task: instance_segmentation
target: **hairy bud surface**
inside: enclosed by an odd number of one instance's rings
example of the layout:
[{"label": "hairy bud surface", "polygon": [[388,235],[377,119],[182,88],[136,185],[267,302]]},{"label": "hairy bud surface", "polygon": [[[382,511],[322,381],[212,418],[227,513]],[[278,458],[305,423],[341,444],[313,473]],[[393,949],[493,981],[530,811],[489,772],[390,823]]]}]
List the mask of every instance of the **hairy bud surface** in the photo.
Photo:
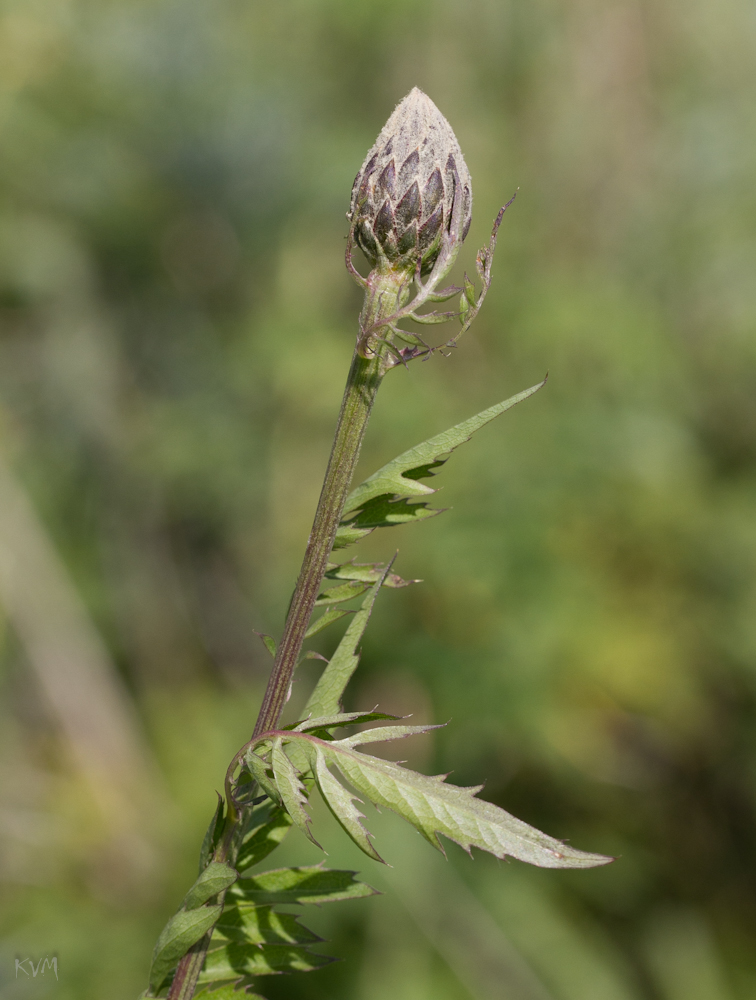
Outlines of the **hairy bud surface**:
[{"label": "hairy bud surface", "polygon": [[468,233],[472,212],[472,191],[470,175],[452,128],[430,98],[415,87],[396,107],[368,154],[354,182],[348,218],[353,222],[355,239],[372,266],[430,272],[445,242],[453,244],[451,250],[457,250]]}]

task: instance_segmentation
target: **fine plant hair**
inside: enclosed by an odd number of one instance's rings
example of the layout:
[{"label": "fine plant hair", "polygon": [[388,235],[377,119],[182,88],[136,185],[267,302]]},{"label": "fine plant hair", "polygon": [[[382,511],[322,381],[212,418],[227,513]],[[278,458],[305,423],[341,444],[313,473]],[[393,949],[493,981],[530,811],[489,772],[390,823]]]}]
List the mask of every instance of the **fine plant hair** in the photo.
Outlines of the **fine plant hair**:
[{"label": "fine plant hair", "polygon": [[[382,862],[359,807],[365,799],[398,813],[443,853],[440,833],[470,852],[472,847],[546,868],[587,868],[605,864],[612,858],[580,851],[541,832],[477,796],[483,786],[459,787],[446,782],[446,775],[427,776],[361,750],[368,744],[405,738],[437,727],[405,725],[399,718],[373,710],[344,712],[343,693],[358,665],[360,643],[381,588],[409,585],[387,565],[338,560],[337,555],[377,529],[420,521],[443,512],[428,505],[432,480],[454,451],[484,425],[538,391],[546,380],[407,450],[352,489],[352,477],[376,393],[389,370],[452,348],[478,313],[490,284],[493,253],[506,204],[495,220],[488,245],[479,250],[474,264],[480,288],[465,274],[462,286],[442,285],[467,235],[473,210],[470,175],[451,126],[428,97],[415,87],[394,110],[356,176],[351,197],[345,265],[365,293],[357,337],[330,458],[312,528],[280,642],[262,637],[275,662],[251,739],[234,755],[200,852],[198,876],[155,944],[145,998],[230,1000],[244,995],[259,1000],[257,977],[316,970],[333,960],[316,949],[321,940],[290,913],[277,910],[279,904],[322,904],[374,895],[374,890],[351,872],[312,866],[258,870],[294,825],[319,846],[306,808],[316,788],[346,834],[374,861]],[[298,663],[320,655],[303,649],[305,641],[349,614],[349,624],[297,721],[282,728],[280,721]],[[430,346],[422,336],[405,328],[407,319],[423,325],[459,321],[461,328],[441,345]],[[361,249],[371,269],[365,278],[352,262],[355,245]],[[456,300],[457,307],[441,312],[436,304]],[[342,605],[360,599],[360,608],[352,614]],[[355,734],[351,726],[376,724]]]}]

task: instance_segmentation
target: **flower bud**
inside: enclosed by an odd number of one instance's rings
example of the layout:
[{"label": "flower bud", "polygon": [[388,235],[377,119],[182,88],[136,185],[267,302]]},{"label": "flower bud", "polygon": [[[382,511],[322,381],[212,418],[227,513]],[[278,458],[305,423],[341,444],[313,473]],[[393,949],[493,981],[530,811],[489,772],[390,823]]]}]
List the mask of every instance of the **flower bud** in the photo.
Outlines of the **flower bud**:
[{"label": "flower bud", "polygon": [[469,231],[472,211],[472,192],[470,175],[451,126],[428,96],[415,87],[396,107],[367,156],[354,182],[348,216],[354,227],[355,240],[373,267],[419,270],[424,275],[431,271],[443,247],[447,246],[451,260]]}]

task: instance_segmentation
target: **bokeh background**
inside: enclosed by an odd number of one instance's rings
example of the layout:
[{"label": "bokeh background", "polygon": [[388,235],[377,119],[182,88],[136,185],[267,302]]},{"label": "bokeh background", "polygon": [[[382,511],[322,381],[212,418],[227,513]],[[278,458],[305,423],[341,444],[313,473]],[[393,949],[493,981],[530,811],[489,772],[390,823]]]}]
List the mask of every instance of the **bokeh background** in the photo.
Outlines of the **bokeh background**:
[{"label": "bokeh background", "polygon": [[[748,0],[168,0],[3,0],[0,4],[0,896],[0,998],[131,1000],[143,989],[153,941],[195,874],[198,847],[228,760],[251,730],[270,662],[253,630],[278,634],[308,530],[355,334],[360,292],[342,269],[346,209],[353,175],[395,103],[415,84],[428,92],[454,126],[473,176],[475,201],[467,267],[502,202],[520,189],[501,232],[493,287],[475,327],[453,355],[393,372],[382,389],[360,464],[365,475],[410,445],[550,374],[548,387],[483,431],[442,470],[443,516],[363,542],[360,558],[399,554],[397,570],[424,583],[381,595],[348,702],[451,724],[406,751],[413,765],[466,784],[486,780],[485,796],[552,834],[620,860],[595,872],[546,872],[449,849],[448,863],[392,816],[369,815],[391,869],[381,870],[352,847],[315,804],[330,863],[355,867],[385,895],[305,915],[341,961],[318,973],[260,982],[268,1000],[747,1000],[756,998],[756,280],[756,18]],[[57,955],[59,977],[17,978],[13,960]],[[319,854],[295,832],[280,854],[282,864],[316,861]],[[317,675],[310,663],[295,690],[292,713]]]}]

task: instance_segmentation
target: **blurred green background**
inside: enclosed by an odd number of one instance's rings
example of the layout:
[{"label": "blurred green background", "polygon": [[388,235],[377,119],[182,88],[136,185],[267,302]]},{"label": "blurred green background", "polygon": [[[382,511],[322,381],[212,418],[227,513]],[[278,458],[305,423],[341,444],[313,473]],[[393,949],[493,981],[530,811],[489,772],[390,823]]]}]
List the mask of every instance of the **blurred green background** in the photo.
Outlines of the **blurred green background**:
[{"label": "blurred green background", "polygon": [[[399,552],[397,570],[424,583],[381,595],[348,703],[451,724],[407,751],[411,764],[463,784],[486,780],[485,797],[577,847],[620,856],[613,866],[589,872],[546,872],[450,849],[447,863],[394,817],[369,814],[390,871],[363,858],[315,805],[330,863],[354,866],[385,895],[306,915],[342,961],[318,973],[260,982],[268,1000],[738,1000],[756,997],[756,475],[756,119],[756,17],[748,0],[279,0],[3,0],[0,4],[0,836],[0,998],[131,1000],[143,989],[153,941],[194,876],[198,849],[228,758],[249,736],[270,662],[253,629],[279,634],[320,484],[356,329],[360,295],[342,267],[352,177],[395,103],[415,84],[431,96],[455,128],[474,180],[474,222],[463,257],[469,266],[500,204],[520,189],[501,231],[492,289],[476,325],[453,355],[391,373],[381,392],[360,465],[365,474],[414,443],[550,374],[546,389],[481,432],[441,473],[443,517],[363,542],[360,559]],[[59,976],[16,977],[14,960],[57,955]],[[294,832],[280,854],[282,864],[318,860],[316,851]],[[310,664],[294,692],[293,713],[317,674]]]}]

